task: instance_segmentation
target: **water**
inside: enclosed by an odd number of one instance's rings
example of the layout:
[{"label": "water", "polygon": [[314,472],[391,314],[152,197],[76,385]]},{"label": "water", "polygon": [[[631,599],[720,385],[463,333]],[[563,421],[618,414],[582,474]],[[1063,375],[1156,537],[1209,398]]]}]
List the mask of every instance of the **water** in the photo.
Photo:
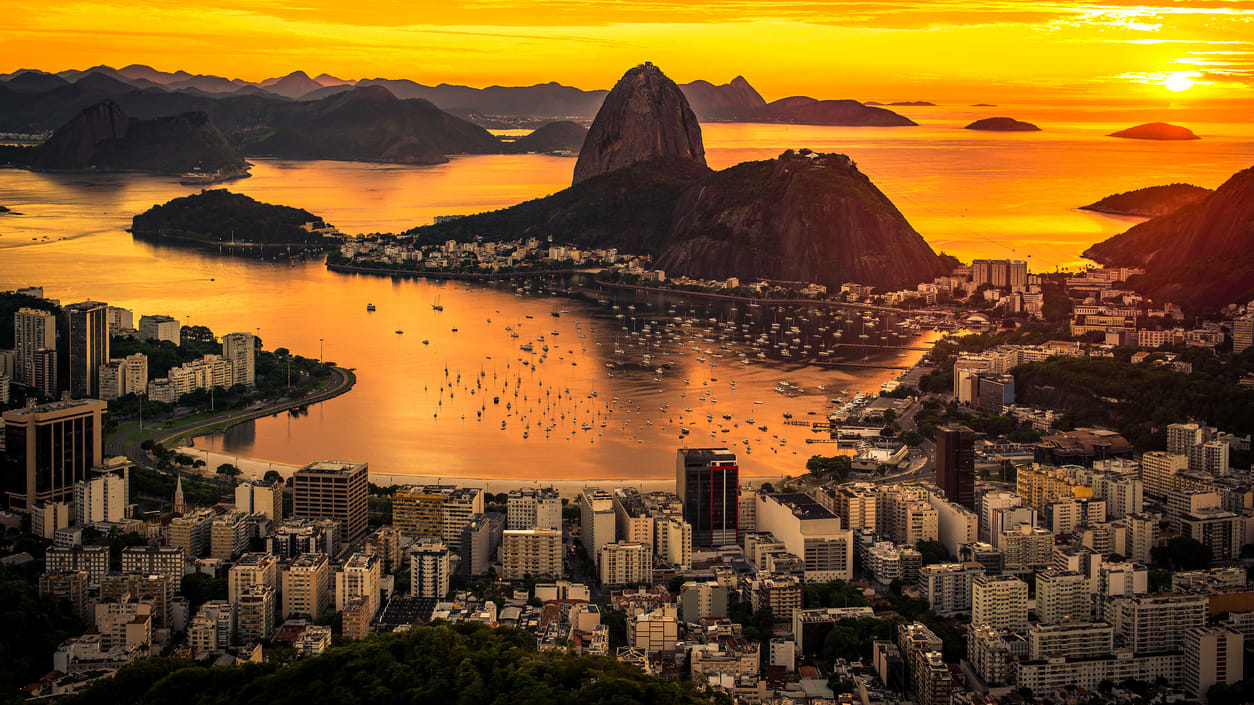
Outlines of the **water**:
[{"label": "water", "polygon": [[[650,353],[673,364],[660,375],[639,365],[645,346],[631,344],[647,318],[672,317],[664,298],[616,299],[618,306],[486,285],[331,274],[318,263],[273,264],[135,242],[123,230],[137,211],[195,190],[168,179],[136,175],[54,175],[0,169],[0,203],[24,214],[0,217],[0,289],[36,284],[63,302],[94,298],[143,313],[164,313],[223,332],[257,331],[267,343],[357,369],[360,382],[351,393],[310,409],[306,415],[269,417],[198,442],[200,446],[297,465],[318,458],[368,460],[376,473],[529,479],[671,476],[680,425],[690,426],[689,444],[752,445],[741,465],[752,476],[797,473],[811,452],[831,452],[831,446],[805,445],[809,429],[782,425],[785,410],[806,421],[842,389],[876,390],[891,370],[822,367],[758,359],[742,340],[722,351],[718,324],[753,314],[755,333],[776,314],[676,305],[678,316],[706,319],[699,342],[694,328],[663,329],[684,339],[651,338]],[[962,257],[1023,255],[1036,270],[1077,263],[1082,249],[1137,222],[1074,210],[1077,206],[1132,187],[1182,180],[1213,187],[1250,162],[1254,141],[1250,125],[1190,125],[1205,139],[1186,143],[1148,143],[1100,137],[1124,122],[1041,123],[1048,131],[1031,135],[970,132],[956,129],[980,114],[911,112],[929,124],[916,128],[830,128],[772,125],[706,125],[708,159],[715,168],[801,146],[849,153],[933,245]],[[262,200],[307,208],[348,232],[397,231],[437,216],[501,207],[558,190],[569,183],[573,159],[545,156],[469,156],[435,167],[259,160],[251,178],[228,186]],[[854,360],[868,364],[911,364],[920,353],[911,350],[904,359],[889,351]],[[793,398],[773,391],[782,379],[808,390]],[[798,322],[806,337],[817,334],[818,318]],[[885,319],[868,329],[875,340],[895,322]],[[627,365],[611,372],[616,341]],[[864,332],[860,323],[840,323],[848,336]],[[517,347],[530,339],[537,353],[529,357]],[[430,305],[438,293],[446,311],[437,314]],[[755,363],[741,366],[735,354],[743,350]],[[542,343],[551,346],[545,362],[538,362]],[[514,405],[514,388],[528,400]]]}]

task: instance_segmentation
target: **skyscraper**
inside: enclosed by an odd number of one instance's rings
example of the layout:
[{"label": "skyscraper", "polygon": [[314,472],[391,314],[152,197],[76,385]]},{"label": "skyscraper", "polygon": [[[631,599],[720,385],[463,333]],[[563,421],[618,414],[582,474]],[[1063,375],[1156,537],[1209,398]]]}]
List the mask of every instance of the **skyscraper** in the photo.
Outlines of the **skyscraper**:
[{"label": "skyscraper", "polygon": [[[13,379],[18,384],[35,387],[35,366],[36,352],[42,349],[56,350],[56,322],[52,312],[29,308],[22,308],[15,314],[14,323],[15,347],[14,374]],[[55,381],[55,363],[52,367]]]},{"label": "skyscraper", "polygon": [[975,510],[974,482],[974,431],[968,427],[957,425],[951,425],[938,428],[936,437],[937,449],[936,483],[948,499],[970,510]]},{"label": "skyscraper", "polygon": [[6,445],[0,475],[4,493],[11,507],[27,511],[35,505],[44,502],[68,502],[73,500],[75,483],[88,479],[89,469],[102,463],[102,416],[107,404],[95,399],[57,402],[3,412]]},{"label": "skyscraper", "polygon": [[739,491],[737,456],[727,448],[706,448],[702,449],[681,449],[677,451],[676,492],[682,502],[684,519],[692,525],[694,546],[716,546],[738,543]]},{"label": "skyscraper", "polygon": [[327,461],[322,461],[309,464],[293,474],[293,518],[333,519],[340,523],[340,541],[347,542],[357,538],[366,532],[368,525],[367,515],[368,469],[365,463],[358,464]]},{"label": "skyscraper", "polygon": [[231,385],[241,384],[250,387],[255,386],[255,339],[253,334],[237,332],[222,336],[222,356],[230,363],[232,374]]},{"label": "skyscraper", "polygon": [[58,381],[58,358],[56,349],[40,348],[33,353],[31,372],[32,376],[28,385],[42,395],[49,398],[56,397],[59,386]]},{"label": "skyscraper", "polygon": [[75,397],[98,397],[100,392],[99,377],[99,367],[109,361],[109,343],[107,305],[100,302],[86,301],[65,306],[69,319],[70,340],[69,345],[69,383],[71,395]]}]

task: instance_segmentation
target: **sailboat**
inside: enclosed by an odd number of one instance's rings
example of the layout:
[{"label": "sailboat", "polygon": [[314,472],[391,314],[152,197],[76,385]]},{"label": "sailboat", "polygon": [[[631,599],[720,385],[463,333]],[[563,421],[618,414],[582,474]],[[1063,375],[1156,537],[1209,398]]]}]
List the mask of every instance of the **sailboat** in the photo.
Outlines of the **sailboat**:
[{"label": "sailboat", "polygon": [[438,293],[432,305],[432,309],[436,311],[444,311],[442,304],[440,302],[440,298]]}]

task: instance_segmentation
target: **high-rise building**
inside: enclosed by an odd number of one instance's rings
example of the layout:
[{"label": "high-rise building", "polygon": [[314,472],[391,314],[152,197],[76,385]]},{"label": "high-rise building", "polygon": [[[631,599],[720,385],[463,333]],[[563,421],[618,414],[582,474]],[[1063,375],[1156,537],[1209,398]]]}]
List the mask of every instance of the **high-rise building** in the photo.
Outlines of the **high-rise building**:
[{"label": "high-rise building", "polygon": [[318,553],[330,556],[339,552],[338,529],[338,522],[331,519],[319,520],[297,519],[281,521],[266,540],[267,551],[283,559],[291,559],[306,553]]},{"label": "high-rise building", "polygon": [[697,546],[716,546],[734,544],[739,541],[738,528],[739,504],[738,500],[739,472],[736,455],[727,448],[684,448],[677,451],[676,493],[682,501],[684,519],[693,526],[693,543]]},{"label": "high-rise building", "polygon": [[140,318],[138,330],[141,340],[149,340],[168,341],[177,345],[180,344],[180,334],[181,326],[177,320],[172,317],[164,315],[145,315]]},{"label": "high-rise building", "polygon": [[786,493],[772,494],[760,493],[758,497],[757,514],[759,531],[769,532],[786,547],[787,551],[802,559],[804,578],[808,581],[848,580],[852,578],[854,551],[852,531],[841,527],[841,519],[804,493]]},{"label": "high-rise building", "polygon": [[[23,307],[17,311],[14,318],[15,352],[13,381],[29,387],[37,387],[35,376],[35,362],[36,352],[42,349],[56,351],[57,344],[55,315],[48,311]],[[55,391],[55,382],[51,393],[47,393],[50,397]],[[52,366],[54,381],[56,364]],[[55,361],[55,351],[53,355]]]},{"label": "high-rise building", "polygon": [[171,546],[132,546],[123,550],[121,557],[122,572],[127,573],[154,574],[169,576],[175,592],[181,590],[182,579],[185,573],[186,553],[183,548]]},{"label": "high-rise building", "polygon": [[581,511],[581,538],[587,556],[594,561],[600,561],[600,547],[617,541],[616,524],[616,516],[613,505],[613,499],[610,493],[600,488],[584,488],[578,499]]},{"label": "high-rise building", "polygon": [[1050,569],[1036,574],[1036,609],[1040,623],[1048,625],[1057,624],[1067,620],[1082,622],[1088,621],[1092,613],[1089,580],[1086,576],[1077,572],[1061,571]]},{"label": "high-rise building", "polygon": [[122,394],[144,395],[147,391],[148,375],[148,363],[147,356],[142,353],[134,353],[123,358],[123,373]]},{"label": "high-rise building", "polygon": [[234,510],[225,513],[213,519],[210,526],[210,557],[226,561],[243,552],[247,547],[251,525],[245,512]]},{"label": "high-rise building", "polygon": [[937,449],[936,484],[948,499],[970,510],[975,510],[974,479],[974,431],[966,426],[948,425],[937,429],[936,439]]},{"label": "high-rise building", "polygon": [[1184,640],[1183,635],[1187,630],[1204,626],[1207,618],[1209,601],[1208,596],[1200,594],[1188,595],[1165,594],[1150,596],[1146,595],[1118,598],[1112,601],[1104,616],[1122,639],[1123,644],[1138,654],[1159,653],[1179,650]]},{"label": "high-rise building", "polygon": [[255,386],[255,338],[253,334],[238,332],[222,336],[222,356],[229,362],[231,369],[231,385]]},{"label": "high-rise building", "polygon": [[320,461],[309,464],[293,474],[293,518],[333,519],[339,522],[341,543],[356,539],[368,530],[368,467],[366,463],[349,463],[329,461]]},{"label": "high-rise building", "polygon": [[110,458],[103,464],[92,468],[89,472],[89,477],[76,483],[74,493],[74,504],[76,523],[86,526],[101,522],[122,522],[127,516],[129,505],[129,470],[133,465],[124,458]]},{"label": "high-rise building", "polygon": [[553,487],[541,488],[526,487],[509,491],[507,503],[507,529],[516,530],[539,528],[561,529],[562,504],[558,493]]},{"label": "high-rise building", "polygon": [[560,529],[542,528],[507,530],[503,532],[501,554],[503,568],[502,577],[506,580],[523,580],[529,576],[533,578],[548,577],[561,577],[563,572],[562,549],[562,535]]},{"label": "high-rise building", "polygon": [[11,508],[26,510],[41,502],[73,500],[75,483],[89,478],[89,469],[102,463],[102,416],[107,405],[97,400],[67,400],[3,412],[5,446],[1,478],[5,495]]},{"label": "high-rise building", "polygon": [[1254,315],[1249,315],[1234,320],[1232,326],[1233,348],[1234,355],[1254,347]]},{"label": "high-rise building", "polygon": [[283,568],[281,578],[282,619],[286,619],[296,615],[302,615],[312,619],[322,614],[332,603],[331,596],[330,565],[326,554],[308,553],[299,556]]},{"label": "high-rise building", "polygon": [[134,319],[133,312],[123,308],[110,306],[107,307],[106,318],[110,335],[116,335],[123,331],[134,329]]},{"label": "high-rise building", "polygon": [[1210,687],[1218,684],[1229,685],[1243,680],[1243,662],[1244,636],[1230,629],[1215,627],[1197,627],[1185,631],[1183,642],[1184,659],[1182,671],[1184,690],[1198,698],[1205,704]]},{"label": "high-rise building", "polygon": [[105,303],[91,301],[69,304],[65,308],[69,317],[69,383],[71,395],[75,397],[98,397],[100,393],[99,372],[101,365],[109,361],[109,337]]},{"label": "high-rise building", "polygon": [[987,625],[999,629],[1018,631],[1026,629],[1028,622],[1028,585],[1018,578],[1010,575],[986,576],[975,578],[972,589],[972,612],[971,625]]},{"label": "high-rise building", "polygon": [[976,380],[978,395],[978,409],[994,415],[1001,415],[1004,408],[1015,403],[1015,395],[1014,376],[1007,374],[977,374]]},{"label": "high-rise building", "polygon": [[417,598],[433,598],[439,600],[443,599],[449,591],[451,574],[450,563],[450,552],[447,545],[441,538],[430,536],[417,539],[409,549],[411,585],[411,596]]},{"label": "high-rise building", "polygon": [[653,561],[652,548],[649,544],[629,541],[620,541],[615,543],[603,545],[600,550],[599,571],[601,583],[606,586],[614,586],[652,584]]},{"label": "high-rise building", "polygon": [[248,645],[271,639],[275,631],[275,616],[278,593],[272,585],[256,584],[250,586],[239,598],[236,604],[237,616],[237,637],[240,643]]},{"label": "high-rise building", "polygon": [[61,378],[57,353],[56,349],[40,348],[34,352],[33,361],[31,369],[32,377],[29,386],[35,390],[41,395],[48,398],[55,398],[61,387]]},{"label": "high-rise building", "polygon": [[279,560],[273,555],[266,553],[244,553],[230,569],[228,575],[228,600],[233,603],[238,603],[243,595],[253,586],[262,585],[277,589],[279,585]]},{"label": "high-rise building", "polygon": [[335,576],[335,604],[337,611],[343,611],[351,599],[361,598],[363,602],[362,612],[366,620],[372,619],[381,605],[381,575],[382,561],[376,556],[372,556],[362,553],[353,553]]},{"label": "high-rise building", "polygon": [[273,521],[282,519],[283,505],[282,483],[277,482],[254,481],[242,483],[235,488],[235,508],[248,514],[261,514]]},{"label": "high-rise building", "polygon": [[961,563],[943,563],[924,566],[920,569],[920,582],[923,594],[927,598],[932,609],[941,614],[969,611],[971,607],[972,587],[975,579],[986,574],[986,569],[982,564],[971,561]]}]

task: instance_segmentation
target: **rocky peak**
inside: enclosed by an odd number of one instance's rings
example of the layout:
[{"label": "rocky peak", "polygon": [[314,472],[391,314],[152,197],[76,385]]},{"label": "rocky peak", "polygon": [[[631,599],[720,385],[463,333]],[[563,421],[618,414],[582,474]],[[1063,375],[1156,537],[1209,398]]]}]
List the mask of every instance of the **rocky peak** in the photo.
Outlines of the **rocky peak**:
[{"label": "rocky peak", "polygon": [[125,112],[110,99],[85,109],[54,133],[36,152],[32,164],[33,168],[66,169],[75,169],[87,167],[99,144],[106,141],[121,139],[127,134],[129,119]]},{"label": "rocky peak", "polygon": [[676,156],[691,159],[702,165],[706,163],[699,123],[681,89],[653,64],[647,62],[629,70],[616,84],[606,97],[585,139],[574,170],[574,183],[659,156]]}]

